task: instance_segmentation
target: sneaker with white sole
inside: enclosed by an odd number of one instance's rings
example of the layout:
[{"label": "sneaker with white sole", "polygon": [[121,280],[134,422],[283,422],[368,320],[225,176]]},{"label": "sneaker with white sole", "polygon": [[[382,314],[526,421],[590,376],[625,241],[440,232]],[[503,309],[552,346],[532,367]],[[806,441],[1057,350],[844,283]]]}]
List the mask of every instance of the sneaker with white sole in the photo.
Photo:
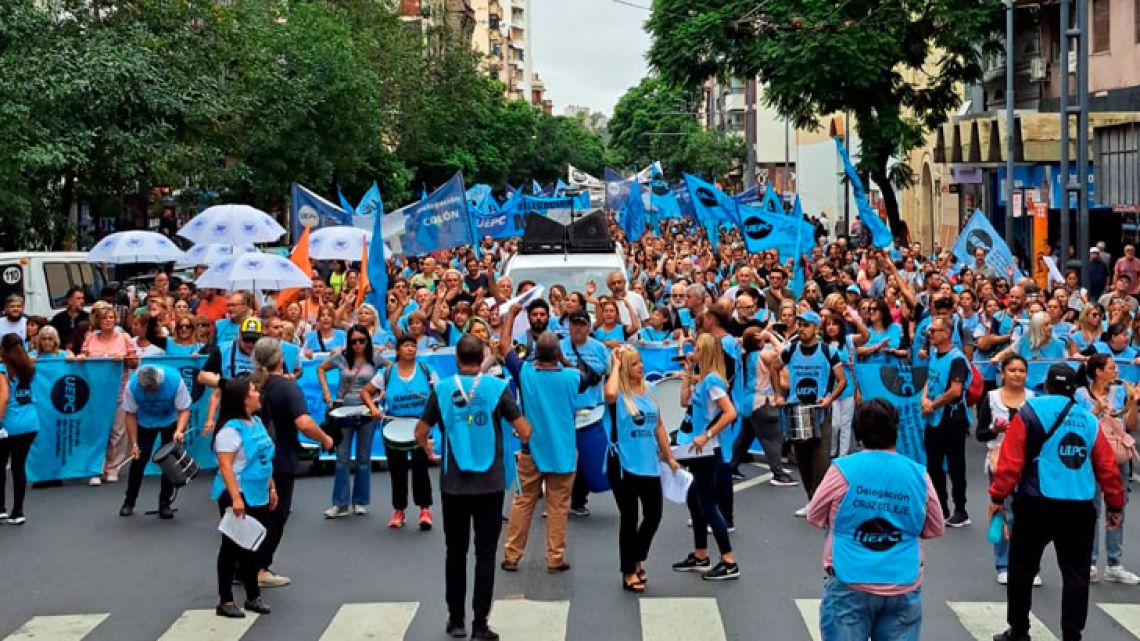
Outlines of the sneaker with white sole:
[{"label": "sneaker with white sole", "polygon": [[796,510],[794,513],[795,516],[801,518],[806,518],[808,513],[809,505],[805,505],[801,508]]},{"label": "sneaker with white sole", "polygon": [[1092,584],[1099,583],[1100,577],[1097,566],[1093,565],[1094,566],[1090,566],[1089,582]]},{"label": "sneaker with white sole", "polygon": [[998,571],[996,578],[996,582],[1001,585],[1008,585],[1008,571]]},{"label": "sneaker with white sole", "polygon": [[324,517],[327,519],[333,519],[346,517],[350,515],[351,513],[350,509],[346,506],[343,507],[339,506],[333,506],[324,511]]},{"label": "sneaker with white sole", "polygon": [[8,518],[4,521],[9,525],[13,525],[18,526],[26,524],[26,518],[22,513],[18,512],[12,512]]},{"label": "sneaker with white sole", "polygon": [[352,513],[358,516],[362,516],[367,514],[367,509],[365,506],[357,505],[352,505]]},{"label": "sneaker with white sole", "polygon": [[716,581],[733,580],[740,578],[740,568],[738,564],[721,561],[717,564],[709,571],[701,575],[702,580]]},{"label": "sneaker with white sole", "polygon": [[106,472],[105,482],[110,483],[119,483],[119,473],[117,469]]},{"label": "sneaker with white sole", "polygon": [[783,475],[781,476],[774,476],[769,482],[770,485],[777,487],[793,487],[798,485],[798,482],[788,475]]},{"label": "sneaker with white sole", "polygon": [[711,567],[711,560],[707,557],[700,559],[693,554],[689,553],[685,559],[672,565],[673,570],[679,572],[703,572],[708,571]]},{"label": "sneaker with white sole", "polygon": [[103,482],[101,476],[97,476],[89,478],[87,485],[92,486],[101,486]]},{"label": "sneaker with white sole", "polygon": [[1121,565],[1107,565],[1105,569],[1103,577],[1105,581],[1110,582],[1119,583],[1127,585],[1135,585],[1140,584],[1140,576],[1138,576]]},{"label": "sneaker with white sole", "polygon": [[956,510],[950,518],[945,521],[945,526],[953,528],[962,528],[971,525],[972,522],[968,514],[963,510]]},{"label": "sneaker with white sole", "polygon": [[1032,584],[1033,587],[1039,587],[1043,586],[1043,581],[1040,575],[1035,575]]}]

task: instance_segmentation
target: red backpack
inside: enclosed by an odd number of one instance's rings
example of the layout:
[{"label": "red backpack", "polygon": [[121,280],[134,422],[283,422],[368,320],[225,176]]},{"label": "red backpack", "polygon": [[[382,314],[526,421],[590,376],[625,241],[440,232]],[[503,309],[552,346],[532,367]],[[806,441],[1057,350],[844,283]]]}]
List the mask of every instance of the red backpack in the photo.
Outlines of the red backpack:
[{"label": "red backpack", "polygon": [[967,405],[972,406],[977,404],[984,398],[985,392],[984,386],[985,382],[981,373],[977,367],[973,362],[969,362],[970,374],[970,378],[966,393],[966,401]]}]

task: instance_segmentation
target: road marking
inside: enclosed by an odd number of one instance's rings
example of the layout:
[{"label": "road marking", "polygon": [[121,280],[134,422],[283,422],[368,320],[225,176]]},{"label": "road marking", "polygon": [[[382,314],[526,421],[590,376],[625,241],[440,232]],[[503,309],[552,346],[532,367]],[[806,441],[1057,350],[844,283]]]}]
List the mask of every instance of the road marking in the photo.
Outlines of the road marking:
[{"label": "road marking", "polygon": [[258,618],[256,613],[246,611],[246,617],[241,619],[231,619],[220,617],[212,610],[186,610],[159,639],[159,641],[237,641],[243,636]]},{"label": "road marking", "polygon": [[530,641],[565,641],[570,601],[533,601],[521,599],[501,599],[494,602],[489,623],[500,635],[503,639],[526,639]]},{"label": "road marking", "polygon": [[715,598],[641,598],[640,604],[642,639],[647,640],[670,639],[683,639],[687,641],[726,641],[723,624]]},{"label": "road marking", "polygon": [[1140,639],[1140,605],[1121,603],[1096,604],[1107,614],[1135,638]]},{"label": "road marking", "polygon": [[30,641],[34,640],[69,641],[80,641],[105,620],[109,616],[106,612],[101,614],[38,616],[32,618],[10,635],[6,637],[4,641]]},{"label": "road marking", "polygon": [[822,637],[821,632],[819,611],[820,609],[821,600],[817,599],[796,599],[795,602],[812,641],[821,641]]},{"label": "road marking", "polygon": [[[1007,628],[1006,617],[1006,604],[1002,602],[947,602],[948,606],[954,611],[960,622],[973,638],[979,641],[990,641],[995,633],[999,633]],[[1037,641],[1058,641],[1049,629],[1036,617],[1031,612],[1030,617],[1031,635]]]},{"label": "road marking", "polygon": [[418,602],[388,602],[384,603],[354,603],[342,605],[320,638],[320,641],[402,641],[418,609]]},{"label": "road marking", "polygon": [[734,484],[733,489],[734,493],[740,492],[744,490],[770,481],[774,476],[770,473],[765,473],[753,478]]}]

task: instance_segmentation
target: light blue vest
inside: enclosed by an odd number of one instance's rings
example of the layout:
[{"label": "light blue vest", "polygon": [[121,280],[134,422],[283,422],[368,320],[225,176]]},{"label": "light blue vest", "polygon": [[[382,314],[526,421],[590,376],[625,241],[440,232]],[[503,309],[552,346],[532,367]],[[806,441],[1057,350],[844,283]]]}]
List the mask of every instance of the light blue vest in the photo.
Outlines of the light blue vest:
[{"label": "light blue vest", "polygon": [[822,342],[818,343],[814,351],[810,356],[803,353],[801,345],[797,342],[788,347],[794,351],[787,365],[790,391],[787,400],[788,404],[797,404],[805,402],[817,402],[830,392],[831,365],[829,361],[830,348]]},{"label": "light blue vest", "polygon": [[656,430],[660,413],[654,398],[647,393],[629,398],[637,410],[637,414],[631,414],[624,397],[619,397],[615,403],[616,435],[616,446],[622,468],[627,472],[641,476],[659,476],[659,449],[656,437]]},{"label": "light blue vest", "polygon": [[955,358],[959,358],[967,363],[967,378],[963,381],[960,399],[949,405],[937,408],[934,412],[926,417],[927,426],[936,426],[941,422],[943,413],[946,408],[956,406],[965,402],[966,393],[970,383],[971,375],[968,368],[969,362],[957,348],[951,347],[945,354],[939,355],[936,349],[932,348],[928,360],[927,397],[932,401],[939,397],[945,392],[949,385],[950,366]]},{"label": "light blue vest", "polygon": [[[709,373],[703,377],[693,390],[690,399],[690,403],[692,419],[692,431],[686,433],[680,430],[677,434],[678,444],[687,444],[692,442],[697,435],[705,433],[708,429],[719,417],[721,412],[718,405],[709,403],[709,388],[716,387],[724,391],[727,395],[729,391],[723,379],[715,373]],[[724,447],[723,432],[718,435],[717,441]]]},{"label": "light blue vest", "polygon": [[[602,376],[602,380],[578,395],[575,405],[575,410],[595,408],[603,403],[603,389],[605,377],[608,371],[609,353],[605,346],[596,339],[588,338],[585,344],[581,345],[576,349],[589,367]],[[579,360],[574,350],[571,340],[569,336],[561,341],[560,346],[564,357],[576,366]]]},{"label": "light blue vest", "polygon": [[226,342],[232,342],[237,339],[239,332],[239,325],[234,323],[228,318],[223,318],[215,321],[215,343],[220,345]]},{"label": "light blue vest", "polygon": [[536,369],[531,361],[522,365],[519,377],[523,407],[532,430],[529,446],[532,458],[538,471],[542,473],[567,474],[576,469],[576,433],[574,415],[571,410],[577,397],[581,376],[579,371],[567,368],[553,369]]},{"label": "light blue vest", "polygon": [[3,421],[1,426],[12,436],[35,432],[39,430],[37,415],[33,403],[31,381],[25,382],[19,381],[7,371],[3,364],[0,364],[0,373],[4,373],[8,377],[9,389],[9,397]]},{"label": "light blue vest", "polygon": [[925,475],[921,466],[896,453],[878,450],[868,450],[837,459],[833,462],[847,481],[848,488],[835,516],[832,547],[834,569],[837,579],[849,584],[911,584],[917,580],[921,561],[919,539],[925,520],[925,506],[927,498]]},{"label": "light blue vest", "polygon": [[[1043,497],[1064,500],[1093,500],[1096,484],[1091,461],[1093,448],[1098,432],[1097,418],[1077,403],[1071,410],[1054,433],[1044,443],[1035,461],[1039,489]],[[1027,399],[1026,404],[1034,411],[1046,433],[1051,429],[1057,418],[1070,400],[1066,397],[1051,395]]]},{"label": "light blue vest", "polygon": [[385,387],[384,405],[386,415],[408,418],[418,418],[422,416],[426,407],[428,399],[432,390],[429,376],[424,365],[416,363],[415,372],[412,379],[408,381],[403,380],[396,371],[397,364],[390,365],[385,371],[384,383]]},{"label": "light blue vest", "polygon": [[280,342],[283,354],[283,362],[285,374],[295,372],[299,364],[300,354],[300,347],[293,343],[285,341]]},{"label": "light blue vest", "polygon": [[1036,349],[1031,349],[1027,335],[1023,334],[1018,341],[1018,351],[1019,355],[1026,359],[1061,359],[1066,357],[1067,353],[1065,342],[1060,339],[1053,337],[1041,347]]},{"label": "light blue vest", "polygon": [[203,346],[201,343],[193,343],[186,345],[180,345],[172,340],[168,340],[165,352],[165,356],[194,356],[199,354]]},{"label": "light blue vest", "polygon": [[625,339],[624,327],[619,323],[609,330],[599,327],[593,331],[593,336],[596,340],[604,342],[610,340],[624,341]]},{"label": "light blue vest", "polygon": [[243,373],[252,373],[254,369],[251,358],[251,356],[242,352],[236,341],[232,341],[224,343],[219,343],[219,350],[221,357],[221,374],[222,378],[231,379]]},{"label": "light blue vest", "polygon": [[484,473],[491,469],[495,458],[498,434],[493,419],[493,413],[507,385],[505,381],[489,376],[478,376],[456,375],[440,381],[435,387],[445,433],[444,452],[444,472],[449,464],[448,453],[462,472]]},{"label": "light blue vest", "polygon": [[138,373],[133,374],[129,383],[131,392],[137,406],[137,420],[139,428],[150,429],[158,429],[165,428],[175,425],[177,418],[177,410],[175,406],[175,399],[182,379],[179,373],[162,366],[160,370],[163,378],[158,389],[151,393],[146,392],[138,383]]},{"label": "light blue vest", "polygon": [[[867,343],[868,346],[874,346],[886,340],[888,349],[899,349],[901,342],[901,327],[896,323],[892,323],[881,333],[875,330],[873,326],[868,326],[870,337]],[[887,364],[893,361],[898,361],[896,357],[880,352],[868,356],[861,359],[861,362],[868,363]]]},{"label": "light blue vest", "polygon": [[[246,466],[237,476],[239,488],[248,506],[259,507],[269,504],[269,488],[273,469],[272,464],[275,453],[275,446],[260,418],[255,416],[251,421],[232,419],[223,426],[237,429],[241,439],[241,447],[246,457]],[[227,490],[220,472],[215,475],[211,496],[215,501]]]}]

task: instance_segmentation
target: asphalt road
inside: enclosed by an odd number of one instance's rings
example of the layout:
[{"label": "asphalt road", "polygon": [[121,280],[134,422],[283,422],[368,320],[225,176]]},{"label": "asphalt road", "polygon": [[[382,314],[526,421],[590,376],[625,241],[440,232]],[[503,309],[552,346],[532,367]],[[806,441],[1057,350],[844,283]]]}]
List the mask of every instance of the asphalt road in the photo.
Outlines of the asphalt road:
[{"label": "asphalt road", "polygon": [[[294,512],[275,568],[295,583],[263,594],[275,613],[234,627],[213,617],[217,514],[208,496],[210,473],[180,493],[177,518],[166,522],[140,513],[157,501],[157,482],[147,480],[136,517],[118,517],[124,485],[76,486],[29,491],[26,526],[0,526],[0,639],[68,641],[247,640],[301,641],[367,639],[443,639],[443,541],[439,526],[431,532],[387,530],[388,476],[375,471],[371,514],[328,522],[322,518],[331,490],[331,476],[306,477],[298,481]],[[591,498],[592,516],[570,522],[568,559],[573,570],[555,577],[544,572],[542,520],[536,517],[529,552],[517,574],[497,573],[494,623],[507,639],[584,641],[588,639],[754,639],[796,641],[818,638],[812,629],[822,582],[820,556],[823,534],[791,514],[805,501],[802,488],[778,488],[752,480],[736,494],[737,530],[732,539],[744,574],[737,582],[711,583],[670,571],[668,565],[684,556],[692,544],[683,506],[669,505],[649,560],[650,586],[643,598],[620,590],[617,566],[617,513],[609,494]],[[925,544],[927,565],[924,593],[924,638],[945,641],[985,639],[1004,628],[1004,588],[995,583],[990,550],[982,524],[985,503],[981,445],[969,443],[970,504],[978,523]],[[1087,640],[1114,641],[1140,639],[1140,587],[1093,585]],[[1042,569],[1045,586],[1035,591],[1034,612],[1057,637],[1061,581],[1049,553]],[[1125,565],[1140,566],[1131,541],[1126,542]],[[1128,515],[1127,533],[1140,526],[1136,516]],[[1054,638],[1038,627],[1034,640]],[[751,478],[764,473],[760,467],[750,467]]]}]

